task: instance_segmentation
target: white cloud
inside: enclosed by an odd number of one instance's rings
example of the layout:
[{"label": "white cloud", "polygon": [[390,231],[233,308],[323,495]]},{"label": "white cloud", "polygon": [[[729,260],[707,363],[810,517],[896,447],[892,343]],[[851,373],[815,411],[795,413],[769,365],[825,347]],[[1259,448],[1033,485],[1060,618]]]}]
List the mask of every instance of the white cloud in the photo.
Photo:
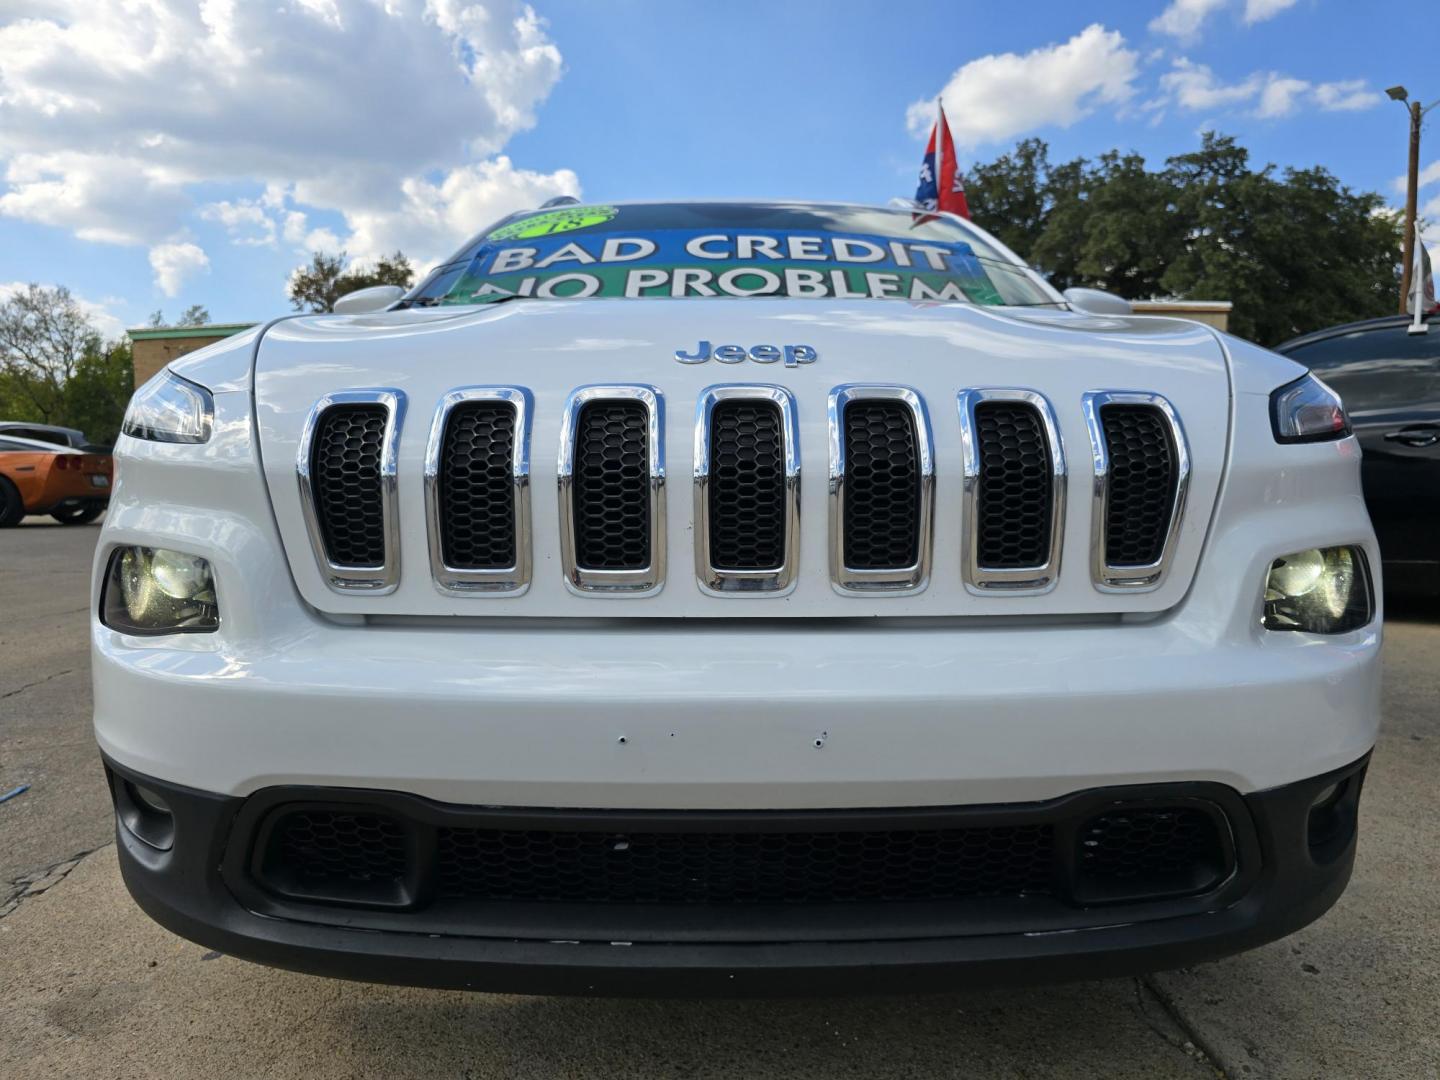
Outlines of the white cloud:
[{"label": "white cloud", "polygon": [[190,242],[170,242],[153,246],[149,252],[149,261],[155,276],[156,285],[169,297],[176,296],[188,278],[199,272],[208,272],[210,260],[202,248]]},{"label": "white cloud", "polygon": [[1248,24],[1252,24],[1270,19],[1294,6],[1299,0],[1246,0],[1244,12],[1244,21]]},{"label": "white cloud", "polygon": [[1186,41],[1193,40],[1198,34],[1203,24],[1213,12],[1224,6],[1226,0],[1173,0],[1161,13],[1148,24],[1151,32],[1162,33]]},{"label": "white cloud", "polygon": [[1368,89],[1364,80],[1315,84],[1275,72],[1255,72],[1240,81],[1226,84],[1207,66],[1182,57],[1173,61],[1171,70],[1160,78],[1161,98],[1146,104],[1145,109],[1158,109],[1171,102],[1190,111],[1206,111],[1247,106],[1258,118],[1271,119],[1287,116],[1303,105],[1312,105],[1326,111],[1368,109],[1384,100],[1381,95]]},{"label": "white cloud", "polygon": [[[72,292],[73,298],[101,336],[108,341],[116,340],[122,337],[126,329],[126,324],[112,313],[110,309],[125,304],[122,299],[114,297],[106,297],[98,301],[93,301]],[[26,289],[29,283],[14,281],[0,283],[0,301],[4,301],[17,292]],[[44,285],[45,289],[56,287],[51,285]]]},{"label": "white cloud", "polygon": [[1351,80],[1319,84],[1315,89],[1315,97],[1321,108],[1328,111],[1353,111],[1367,109],[1383,102],[1384,98],[1379,92],[1368,89],[1365,80]]},{"label": "white cloud", "polygon": [[276,237],[276,224],[261,202],[239,200],[235,202],[221,201],[206,205],[200,212],[202,218],[223,223],[232,240],[237,244],[256,246],[274,245]]},{"label": "white cloud", "polygon": [[1271,75],[1261,93],[1259,105],[1255,114],[1262,118],[1276,118],[1288,115],[1294,111],[1299,97],[1310,88],[1310,83],[1304,80]]},{"label": "white cloud", "polygon": [[[1419,170],[1417,189],[1425,187],[1433,183],[1440,182],[1440,158]],[[1403,196],[1407,190],[1407,176],[1402,174],[1393,180],[1393,189]]]},{"label": "white cloud", "polygon": [[[1131,96],[1138,69],[1138,54],[1127,48],[1122,34],[1094,23],[1064,43],[1046,46],[1022,55],[1011,53],[985,55],[958,68],[941,93],[953,136],[959,144],[971,146],[985,142],[1000,141],[1045,125],[1068,126],[1094,111],[1098,104],[1121,104]],[[919,100],[908,107],[907,126],[916,136],[927,133],[934,119],[933,100]]]},{"label": "white cloud", "polygon": [[0,27],[0,215],[56,226],[89,240],[156,247],[186,229],[202,181],[211,200],[217,183],[242,193],[205,204],[198,214],[221,224],[238,243],[266,243],[312,232],[291,225],[291,213],[339,212],[347,222],[403,212],[428,189],[441,197],[449,181],[495,159],[512,135],[535,124],[535,110],[559,79],[563,63],[540,18],[521,0],[300,0],[285,5],[228,0],[48,0]]}]

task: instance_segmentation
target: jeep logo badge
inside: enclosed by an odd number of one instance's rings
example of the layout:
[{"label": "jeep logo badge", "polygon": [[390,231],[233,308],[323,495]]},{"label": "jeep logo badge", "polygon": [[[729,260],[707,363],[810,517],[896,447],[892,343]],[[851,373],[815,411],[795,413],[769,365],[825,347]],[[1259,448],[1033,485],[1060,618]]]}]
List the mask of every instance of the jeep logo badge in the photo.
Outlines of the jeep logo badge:
[{"label": "jeep logo badge", "polygon": [[683,364],[701,364],[713,358],[719,363],[736,364],[748,360],[755,363],[768,364],[783,361],[786,367],[795,367],[815,362],[818,358],[818,352],[810,345],[788,345],[780,346],[765,344],[751,346],[748,350],[743,346],[728,344],[714,346],[707,340],[701,340],[694,351],[676,350],[674,359]]}]

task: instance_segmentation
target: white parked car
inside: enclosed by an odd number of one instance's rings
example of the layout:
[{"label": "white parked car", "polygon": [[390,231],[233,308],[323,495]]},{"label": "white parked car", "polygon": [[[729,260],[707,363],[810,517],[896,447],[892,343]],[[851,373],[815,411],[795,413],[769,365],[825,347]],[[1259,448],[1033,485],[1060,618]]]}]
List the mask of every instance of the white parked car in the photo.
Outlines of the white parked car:
[{"label": "white parked car", "polygon": [[1128,315],[1114,298],[1059,295],[984,231],[945,215],[795,202],[542,207],[491,228],[402,300],[383,289],[342,303],[347,313],[283,318],[178,360],[135,394],[116,453],[119,477],[94,563],[95,726],[113,787],[123,876],[142,908],[175,932],[230,955],[344,978],[516,992],[743,994],[901,990],[1109,975],[1190,963],[1268,942],[1318,918],[1344,890],[1354,857],[1358,797],[1377,727],[1380,626],[1377,549],[1359,486],[1359,451],[1337,397],[1295,362],[1190,321]]}]

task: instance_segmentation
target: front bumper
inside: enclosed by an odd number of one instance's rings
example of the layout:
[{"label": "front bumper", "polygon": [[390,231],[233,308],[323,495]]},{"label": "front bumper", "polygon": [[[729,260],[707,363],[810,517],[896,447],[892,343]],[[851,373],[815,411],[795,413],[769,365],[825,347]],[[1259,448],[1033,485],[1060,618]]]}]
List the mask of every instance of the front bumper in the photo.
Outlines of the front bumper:
[{"label": "front bumper", "polygon": [[[668,907],[637,904],[480,904],[439,914],[439,903],[418,893],[390,903],[344,903],[279,896],[258,875],[255,847],[267,814],[284,805],[321,798],[402,808],[450,822],[497,813],[492,809],[440,806],[406,795],[348,790],[268,789],[246,799],[213,795],[144,777],[107,763],[123,810],[126,779],[161,795],[174,816],[162,851],[139,839],[129,823],[116,824],[123,879],[142,908],[170,930],[228,955],[294,970],[364,981],[521,993],[735,996],[854,992],[880,993],[1115,976],[1183,965],[1247,949],[1293,932],[1321,915],[1342,894],[1354,859],[1358,802],[1368,757],[1334,772],[1243,796],[1218,784],[1163,784],[1077,793],[1048,803],[924,811],[950,823],[1053,821],[1056,828],[1097,806],[1146,801],[1208,800],[1228,824],[1227,869],[1200,890],[1169,897],[1108,902],[1071,894],[1065,904],[1038,902],[1033,896],[923,904],[795,905],[787,913],[762,905]],[[698,827],[692,814],[667,814],[665,827],[680,831]],[[775,811],[752,815],[767,828],[789,828]],[[573,825],[595,812],[548,812]]]}]

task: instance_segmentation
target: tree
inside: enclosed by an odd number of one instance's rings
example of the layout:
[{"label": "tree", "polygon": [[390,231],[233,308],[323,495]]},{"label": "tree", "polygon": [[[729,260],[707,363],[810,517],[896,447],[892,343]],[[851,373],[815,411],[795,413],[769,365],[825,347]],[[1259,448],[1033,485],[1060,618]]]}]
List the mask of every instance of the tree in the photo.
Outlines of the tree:
[{"label": "tree", "polygon": [[1171,158],[1163,170],[1149,170],[1142,156],[1111,151],[1093,162],[1082,159],[1055,165],[1044,142],[1029,139],[995,161],[973,167],[968,188],[975,219],[1062,288],[1079,285],[1106,289],[1131,299],[1163,297],[1231,300],[1231,331],[1267,345],[1334,323],[1389,313],[1398,286],[1400,227],[1377,194],[1352,192],[1323,169],[1251,169],[1248,152],[1229,137],[1206,133],[1199,151]]},{"label": "tree", "polygon": [[117,437],[126,407],[134,389],[134,373],[130,344],[122,341],[93,352],[88,352],[82,357],[65,389],[65,424],[82,430],[93,443],[112,446]]},{"label": "tree", "polygon": [[320,313],[333,311],[335,301],[353,291],[378,285],[394,285],[408,290],[414,281],[414,270],[407,257],[398,250],[391,255],[382,257],[370,268],[347,267],[347,255],[343,251],[336,255],[315,251],[310,264],[296,269],[291,276],[288,290],[294,310]]},{"label": "tree", "polygon": [[148,326],[153,329],[161,329],[174,327],[202,326],[211,323],[211,315],[203,304],[193,304],[184,310],[174,323],[168,322],[165,317],[163,310],[158,309],[149,316]]},{"label": "tree", "polygon": [[62,422],[66,412],[65,389],[85,354],[101,351],[100,336],[66,287],[46,288],[32,283],[0,303],[0,377],[5,402],[17,403],[30,419],[48,423]]}]

